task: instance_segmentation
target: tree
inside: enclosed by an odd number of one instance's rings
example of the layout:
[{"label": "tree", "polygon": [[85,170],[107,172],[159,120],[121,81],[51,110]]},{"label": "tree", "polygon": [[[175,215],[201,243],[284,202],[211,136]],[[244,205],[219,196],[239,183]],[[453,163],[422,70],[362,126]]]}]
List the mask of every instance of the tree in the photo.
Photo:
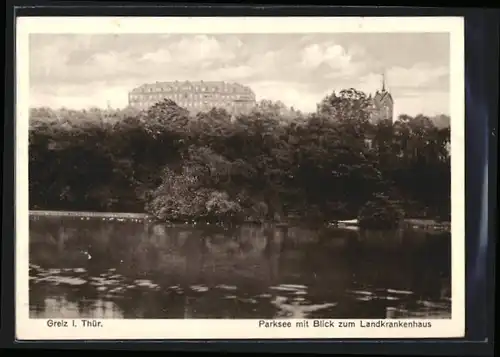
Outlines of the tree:
[{"label": "tree", "polygon": [[404,211],[400,208],[398,203],[389,199],[387,196],[377,194],[374,198],[362,206],[359,212],[358,219],[360,227],[368,229],[393,229],[398,227],[404,217]]},{"label": "tree", "polygon": [[[29,155],[30,185],[30,207],[41,209],[74,209],[103,211],[148,211],[165,220],[215,219],[218,214],[220,219],[281,220],[291,215],[323,221],[353,218],[369,202],[377,202],[376,194],[381,193],[391,202],[398,201],[410,217],[433,216],[449,217],[451,180],[449,144],[450,140],[450,127],[436,127],[433,120],[423,115],[412,117],[403,114],[396,122],[381,122],[374,125],[369,124],[370,102],[364,93],[352,89],[330,94],[322,100],[316,113],[304,115],[279,102],[263,101],[250,113],[232,118],[225,109],[216,108],[193,115],[170,100],[165,100],[144,111],[128,108],[121,110],[81,110],[34,108],[30,110]],[[368,136],[373,142],[372,148],[367,148],[364,141]]]},{"label": "tree", "polygon": [[340,91],[338,95],[334,92],[323,99],[318,106],[317,110],[317,114],[327,117],[339,122],[346,122],[357,123],[360,125],[368,123],[370,115],[370,108],[371,104],[365,93],[352,88]]}]

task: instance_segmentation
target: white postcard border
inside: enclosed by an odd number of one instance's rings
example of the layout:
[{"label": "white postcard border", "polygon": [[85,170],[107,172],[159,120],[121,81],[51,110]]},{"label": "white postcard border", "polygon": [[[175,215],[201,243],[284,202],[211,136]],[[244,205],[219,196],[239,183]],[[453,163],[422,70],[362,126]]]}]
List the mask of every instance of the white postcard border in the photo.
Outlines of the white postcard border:
[{"label": "white postcard border", "polygon": [[[389,338],[440,338],[463,337],[465,333],[465,179],[464,158],[465,115],[464,76],[464,30],[463,17],[316,17],[312,18],[304,17],[198,18],[132,17],[21,17],[17,19],[16,34],[16,123],[15,127],[16,159],[15,175],[16,269],[15,279],[16,307],[16,339],[21,340],[41,340],[94,339],[98,340],[123,339],[250,339]],[[291,328],[271,328],[259,327],[259,320],[199,319],[152,320],[102,319],[103,328],[72,327],[72,319],[67,319],[69,328],[48,327],[48,319],[29,319],[29,292],[29,246],[28,163],[29,53],[28,38],[31,33],[61,34],[156,33],[331,33],[336,32],[380,33],[385,32],[414,33],[445,32],[450,33],[450,85],[452,200],[452,319],[432,320],[386,320],[396,322],[430,322],[432,327],[362,327],[363,322],[384,320],[323,320],[335,322],[336,328],[294,327],[296,322],[304,320],[277,320],[291,322]],[[337,327],[340,321],[353,321],[357,327],[343,328]],[[79,318],[76,323],[80,326]]]}]

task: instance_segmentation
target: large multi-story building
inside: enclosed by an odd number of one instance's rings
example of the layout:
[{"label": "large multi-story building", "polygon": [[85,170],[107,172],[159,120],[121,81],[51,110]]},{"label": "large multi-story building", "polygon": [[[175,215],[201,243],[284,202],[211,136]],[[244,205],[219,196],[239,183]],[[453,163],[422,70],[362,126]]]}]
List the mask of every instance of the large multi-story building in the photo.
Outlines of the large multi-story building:
[{"label": "large multi-story building", "polygon": [[129,105],[142,110],[147,109],[153,105],[165,99],[169,99],[193,113],[209,110],[213,108],[223,108],[233,115],[249,113],[256,104],[255,94],[249,87],[236,83],[228,83],[220,81],[212,81],[208,82],[200,81],[195,82],[185,81],[175,81],[173,82],[158,82],[150,84],[144,84],[132,90],[129,94]]},{"label": "large multi-story building", "polygon": [[377,90],[374,96],[370,94],[369,99],[371,102],[371,114],[370,119],[372,123],[377,123],[384,120],[393,120],[393,115],[394,101],[391,94],[386,90],[385,83],[385,79],[383,76],[382,82],[382,86],[381,90]]}]

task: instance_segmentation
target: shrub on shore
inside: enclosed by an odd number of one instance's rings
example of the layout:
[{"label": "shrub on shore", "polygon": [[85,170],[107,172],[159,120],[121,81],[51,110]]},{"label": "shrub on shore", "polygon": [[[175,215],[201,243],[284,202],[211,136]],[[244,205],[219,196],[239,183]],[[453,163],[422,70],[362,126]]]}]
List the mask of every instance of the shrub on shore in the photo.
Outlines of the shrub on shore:
[{"label": "shrub on shore", "polygon": [[379,194],[362,206],[358,215],[358,220],[360,228],[373,229],[391,229],[398,228],[404,218],[404,212],[401,208],[399,203],[391,200],[386,196]]}]

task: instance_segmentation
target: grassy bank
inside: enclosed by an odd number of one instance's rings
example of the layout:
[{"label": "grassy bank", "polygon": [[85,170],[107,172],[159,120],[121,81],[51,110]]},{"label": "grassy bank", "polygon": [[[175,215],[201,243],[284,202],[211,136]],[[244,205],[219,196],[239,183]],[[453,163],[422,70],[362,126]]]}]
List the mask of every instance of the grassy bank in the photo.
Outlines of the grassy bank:
[{"label": "grassy bank", "polygon": [[[152,216],[145,213],[133,213],[111,212],[94,212],[72,211],[60,211],[38,210],[30,210],[29,214],[30,218],[47,217],[63,217],[87,219],[120,220],[136,220],[152,222],[159,221]],[[423,219],[407,218],[402,223],[402,227],[408,229],[428,230],[451,231],[451,224],[452,223],[429,219]],[[246,221],[241,223],[250,224],[257,224],[270,223],[278,225],[291,225],[300,224],[301,222],[295,218],[286,221],[274,222],[268,222]],[[171,224],[193,224],[206,223],[194,220],[190,222],[167,222]],[[225,223],[221,221],[213,224],[222,225]]]},{"label": "grassy bank", "polygon": [[108,218],[121,219],[119,218],[128,219],[149,219],[153,218],[150,215],[142,213],[132,213],[110,212],[94,212],[72,211],[60,211],[38,210],[30,210],[29,214],[32,217],[39,217],[43,216],[56,217],[67,217],[90,218]]}]

